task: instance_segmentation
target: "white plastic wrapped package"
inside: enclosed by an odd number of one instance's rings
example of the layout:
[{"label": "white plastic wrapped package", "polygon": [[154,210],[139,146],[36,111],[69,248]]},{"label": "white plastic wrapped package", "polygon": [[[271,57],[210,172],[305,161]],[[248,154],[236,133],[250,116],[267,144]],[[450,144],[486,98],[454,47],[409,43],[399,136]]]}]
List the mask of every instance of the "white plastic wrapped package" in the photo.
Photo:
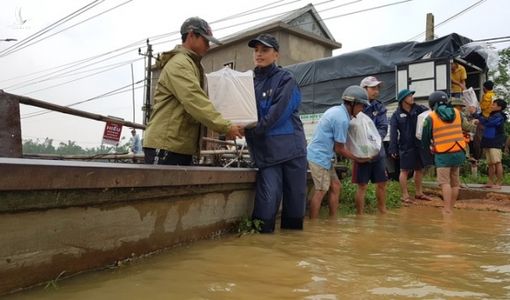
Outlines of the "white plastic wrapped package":
[{"label": "white plastic wrapped package", "polygon": [[432,111],[428,110],[421,113],[417,116],[417,120],[416,129],[415,135],[418,140],[421,140],[422,136],[423,127],[425,122],[426,117],[430,114],[430,112]]},{"label": "white plastic wrapped package", "polygon": [[378,155],[382,144],[381,138],[372,120],[364,113],[360,112],[357,116],[352,118],[349,124],[348,135],[346,145],[347,149],[355,156],[359,158],[370,158]]},{"label": "white plastic wrapped package", "polygon": [[479,102],[477,99],[476,93],[474,91],[472,87],[471,87],[461,93],[463,93],[464,102],[468,107],[471,106],[478,108],[480,108],[479,103]]},{"label": "white plastic wrapped package", "polygon": [[206,74],[208,83],[208,94],[217,111],[221,113],[223,117],[235,124],[244,125],[257,121],[257,113],[253,79],[253,71],[239,72],[226,67],[218,71]]}]

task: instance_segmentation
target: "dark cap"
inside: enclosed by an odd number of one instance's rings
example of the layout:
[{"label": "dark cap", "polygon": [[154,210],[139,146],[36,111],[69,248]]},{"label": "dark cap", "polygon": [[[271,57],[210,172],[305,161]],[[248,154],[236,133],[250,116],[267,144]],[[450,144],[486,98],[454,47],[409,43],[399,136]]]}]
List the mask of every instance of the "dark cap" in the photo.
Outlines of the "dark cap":
[{"label": "dark cap", "polygon": [[261,44],[267,47],[273,48],[277,51],[279,51],[279,44],[275,37],[269,34],[264,33],[249,41],[248,46],[252,48],[255,48],[257,44]]},{"label": "dark cap", "polygon": [[400,102],[406,98],[406,97],[410,95],[414,95],[415,93],[415,91],[407,89],[403,89],[400,91],[399,92],[397,97],[397,101]]},{"label": "dark cap", "polygon": [[487,80],[487,81],[483,83],[483,87],[489,90],[492,90],[494,86],[494,82],[490,80]]},{"label": "dark cap", "polygon": [[211,42],[218,45],[222,45],[222,43],[218,40],[212,36],[212,31],[208,23],[204,20],[198,17],[192,17],[185,20],[182,25],[180,31],[182,35],[187,33],[191,31],[199,34],[206,39]]}]

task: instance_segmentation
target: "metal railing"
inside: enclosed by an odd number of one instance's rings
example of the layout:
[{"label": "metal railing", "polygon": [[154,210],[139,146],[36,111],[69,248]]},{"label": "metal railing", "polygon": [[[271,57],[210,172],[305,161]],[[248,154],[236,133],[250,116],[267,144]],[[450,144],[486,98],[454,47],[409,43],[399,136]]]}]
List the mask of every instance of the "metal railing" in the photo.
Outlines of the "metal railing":
[{"label": "metal railing", "polygon": [[[75,116],[105,122],[112,122],[125,126],[138,129],[145,129],[145,125],[116,118],[88,112],[39,100],[24,96],[7,93],[0,89],[0,157],[31,158],[53,159],[64,160],[109,160],[120,161],[143,162],[143,154],[114,153],[90,155],[64,155],[42,154],[33,153],[25,154],[22,151],[21,121],[19,104],[24,104]],[[207,146],[205,150],[200,151],[199,163],[210,165],[214,161],[216,166],[244,166],[249,165],[250,157],[244,143],[240,144],[230,141],[225,141],[208,137],[202,137],[206,143],[220,145],[220,150],[215,147]],[[201,159],[204,157],[209,157],[209,159]]]}]

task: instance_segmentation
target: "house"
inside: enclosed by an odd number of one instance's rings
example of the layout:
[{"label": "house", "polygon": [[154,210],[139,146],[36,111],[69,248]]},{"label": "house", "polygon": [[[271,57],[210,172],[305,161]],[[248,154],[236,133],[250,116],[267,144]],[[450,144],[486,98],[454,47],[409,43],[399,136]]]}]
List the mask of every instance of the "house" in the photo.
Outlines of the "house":
[{"label": "house", "polygon": [[226,37],[220,39],[223,45],[219,46],[213,46],[208,52],[202,61],[206,73],[218,70],[225,66],[229,66],[233,69],[240,71],[245,71],[253,68],[253,50],[247,46],[248,41],[262,33],[269,33],[275,36],[278,40],[280,44],[280,57],[277,64],[284,66],[331,56],[333,50],[341,48],[342,45],[336,41],[311,3],[299,9],[294,10],[272,19],[256,26]]}]

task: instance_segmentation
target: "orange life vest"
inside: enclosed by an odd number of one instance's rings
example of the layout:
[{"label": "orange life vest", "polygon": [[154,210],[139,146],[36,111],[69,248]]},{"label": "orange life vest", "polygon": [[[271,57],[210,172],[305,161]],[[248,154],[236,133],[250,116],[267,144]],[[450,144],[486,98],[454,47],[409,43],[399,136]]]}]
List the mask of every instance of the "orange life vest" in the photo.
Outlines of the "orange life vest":
[{"label": "orange life vest", "polygon": [[465,151],[466,147],[466,142],[463,134],[461,125],[462,119],[460,113],[454,109],[455,115],[455,120],[451,123],[447,123],[441,120],[439,116],[436,112],[432,112],[430,116],[432,120],[432,144],[434,153],[452,153],[461,151]]}]

